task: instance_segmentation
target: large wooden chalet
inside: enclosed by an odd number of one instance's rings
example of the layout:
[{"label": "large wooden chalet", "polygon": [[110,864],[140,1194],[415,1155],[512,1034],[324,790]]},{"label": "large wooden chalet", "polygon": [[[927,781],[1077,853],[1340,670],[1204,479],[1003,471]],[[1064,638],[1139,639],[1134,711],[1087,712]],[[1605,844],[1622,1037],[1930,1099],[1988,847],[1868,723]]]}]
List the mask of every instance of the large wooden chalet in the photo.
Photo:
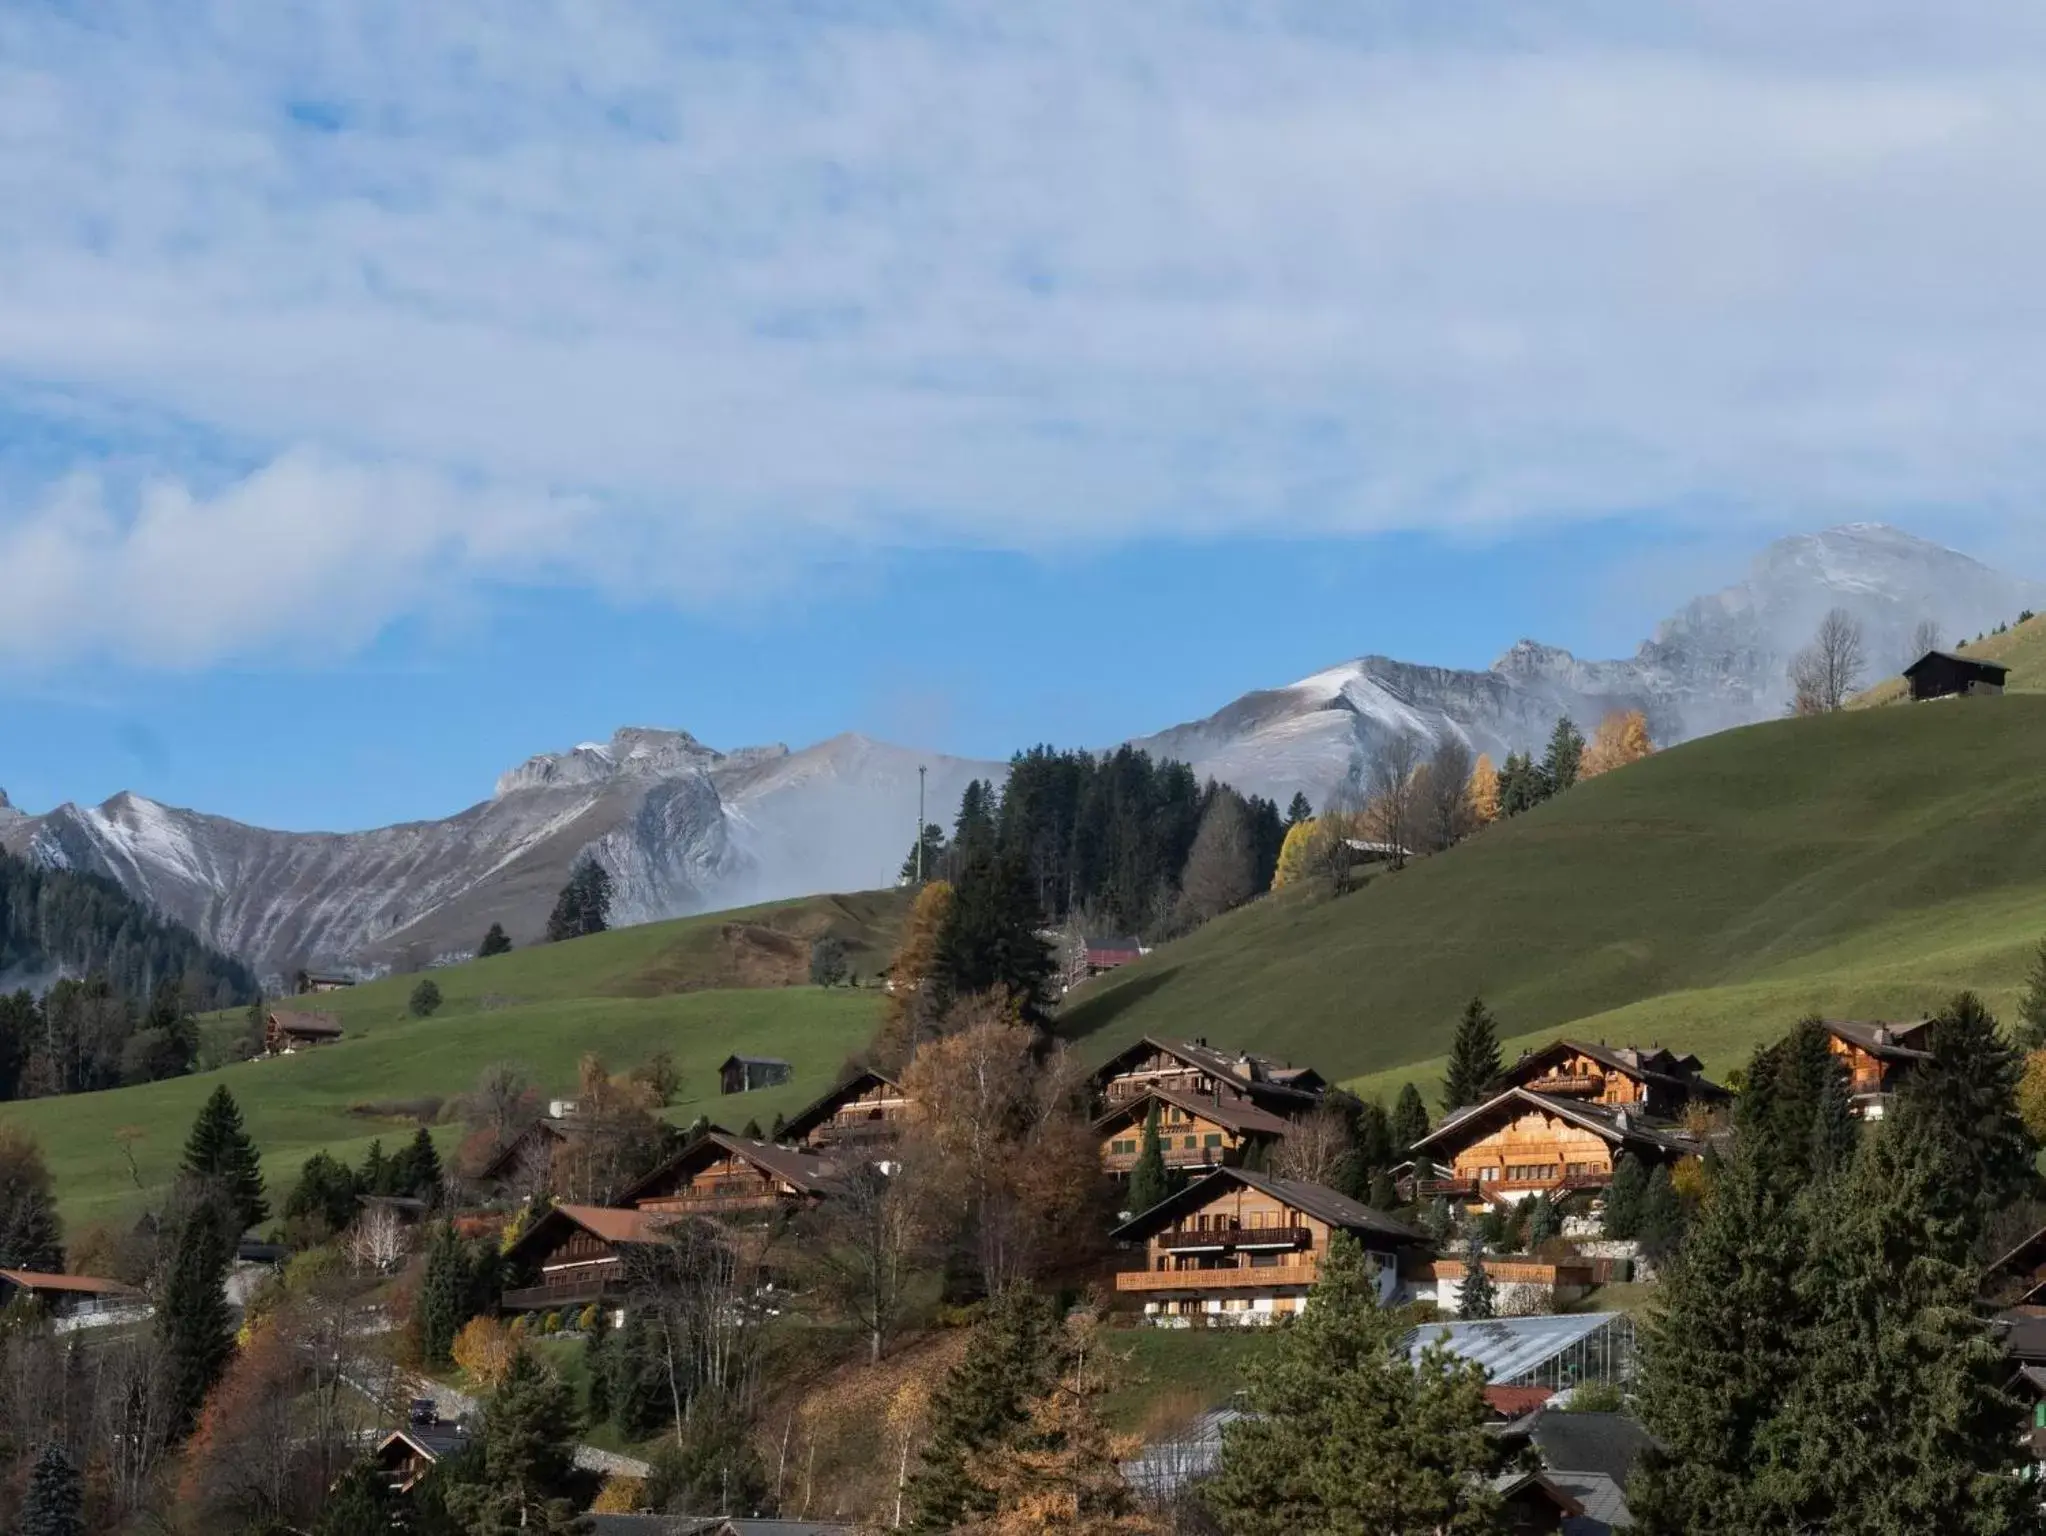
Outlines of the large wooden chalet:
[{"label": "large wooden chalet", "polygon": [[529,1226],[506,1252],[506,1260],[515,1267],[529,1266],[538,1272],[537,1284],[506,1290],[501,1302],[506,1311],[549,1311],[582,1306],[616,1296],[629,1281],[627,1249],[664,1242],[663,1217],[641,1210],[567,1204],[552,1206]]},{"label": "large wooden chalet", "polygon": [[621,1201],[648,1215],[758,1216],[792,1212],[822,1199],[838,1175],[837,1164],[811,1151],[743,1138],[713,1127],[626,1191]]},{"label": "large wooden chalet", "polygon": [[1830,1046],[1848,1069],[1853,1111],[1858,1117],[1871,1120],[1881,1119],[1889,1098],[1903,1077],[1931,1058],[1930,1045],[1931,1020],[1897,1024],[1820,1020],[1819,1024],[1829,1037]]},{"label": "large wooden chalet", "polygon": [[1093,1084],[1104,1111],[1158,1089],[1197,1099],[1246,1101],[1283,1118],[1295,1118],[1316,1108],[1327,1084],[1312,1068],[1297,1068],[1248,1053],[1230,1053],[1210,1048],[1205,1040],[1177,1041],[1146,1037],[1108,1061],[1094,1073]]},{"label": "large wooden chalet", "polygon": [[331,1012],[276,1009],[268,1012],[265,1021],[264,1044],[266,1053],[274,1056],[339,1041],[344,1032],[339,1016]]},{"label": "large wooden chalet", "polygon": [[1121,1099],[1095,1121],[1092,1130],[1100,1140],[1104,1170],[1113,1175],[1129,1174],[1141,1156],[1146,1125],[1153,1106],[1158,1109],[1161,1149],[1166,1166],[1175,1170],[1239,1165],[1253,1148],[1272,1146],[1286,1135],[1291,1122],[1244,1097],[1198,1096],[1156,1086],[1139,1096]]},{"label": "large wooden chalet", "polygon": [[900,1137],[912,1105],[898,1082],[878,1072],[866,1069],[847,1078],[784,1124],[780,1140],[790,1145],[816,1150],[838,1147],[856,1147],[888,1143]]},{"label": "large wooden chalet", "polygon": [[1641,1049],[1559,1040],[1540,1050],[1527,1053],[1505,1073],[1499,1087],[1517,1087],[1547,1096],[1632,1108],[1655,1118],[1676,1119],[1691,1104],[1724,1102],[1732,1096],[1727,1089],[1702,1077],[1702,1062],[1694,1055],[1679,1056],[1664,1048]]},{"label": "large wooden chalet", "polygon": [[1382,1294],[1388,1301],[1398,1293],[1400,1261],[1429,1247],[1426,1237],[1401,1223],[1323,1186],[1262,1175],[1239,1168],[1221,1168],[1116,1229],[1115,1241],[1141,1245],[1141,1264],[1116,1275],[1117,1293],[1141,1298],[1145,1316],[1155,1322],[1184,1325],[1197,1317],[1232,1323],[1262,1323],[1297,1311],[1316,1277],[1332,1232],[1348,1231],[1379,1261]]},{"label": "large wooden chalet", "polygon": [[1649,1164],[1673,1163],[1703,1150],[1699,1143],[1677,1125],[1650,1117],[1636,1107],[1545,1094],[1512,1086],[1482,1104],[1453,1115],[1415,1145],[1416,1155],[1451,1165],[1449,1177],[1417,1181],[1419,1195],[1512,1201],[1542,1193],[1554,1196],[1606,1187],[1612,1180],[1616,1159],[1623,1151]]}]

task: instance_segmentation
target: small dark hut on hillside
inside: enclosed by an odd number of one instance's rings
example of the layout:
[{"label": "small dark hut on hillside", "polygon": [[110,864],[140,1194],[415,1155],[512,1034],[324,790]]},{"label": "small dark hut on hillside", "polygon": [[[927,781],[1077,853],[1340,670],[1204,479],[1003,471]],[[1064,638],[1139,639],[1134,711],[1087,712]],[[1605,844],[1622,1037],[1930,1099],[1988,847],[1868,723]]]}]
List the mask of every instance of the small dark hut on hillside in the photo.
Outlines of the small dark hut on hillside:
[{"label": "small dark hut on hillside", "polygon": [[335,1042],[345,1033],[337,1014],[327,1012],[273,1010],[266,1016],[265,1049],[268,1054],[275,1055]]},{"label": "small dark hut on hillside", "polygon": [[789,1062],[779,1059],[735,1055],[727,1058],[719,1067],[721,1094],[743,1093],[786,1083],[792,1078],[792,1068]]},{"label": "small dark hut on hillside", "polygon": [[2010,669],[1998,663],[1935,650],[1928,653],[1903,671],[1914,702],[1953,697],[1997,695],[2004,691]]}]

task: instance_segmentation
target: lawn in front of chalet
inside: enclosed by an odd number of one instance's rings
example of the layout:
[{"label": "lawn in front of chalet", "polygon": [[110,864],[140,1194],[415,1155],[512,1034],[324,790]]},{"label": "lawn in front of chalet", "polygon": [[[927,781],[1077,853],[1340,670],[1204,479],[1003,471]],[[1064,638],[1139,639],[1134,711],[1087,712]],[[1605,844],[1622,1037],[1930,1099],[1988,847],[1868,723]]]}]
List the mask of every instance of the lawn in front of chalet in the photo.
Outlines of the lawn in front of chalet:
[{"label": "lawn in front of chalet", "polygon": [[[234,1094],[262,1157],[273,1211],[290,1190],[305,1159],[319,1149],[356,1164],[376,1138],[390,1151],[413,1134],[417,1123],[396,1106],[436,1097],[447,1101],[470,1089],[483,1066],[506,1060],[525,1065],[543,1096],[573,1096],[580,1056],[594,1050],[618,1073],[662,1049],[672,1054],[683,1083],[667,1118],[684,1124],[702,1114],[734,1130],[797,1109],[831,1085],[848,1055],[869,1038],[879,1015],[880,994],[873,990],[802,986],[644,996],[577,996],[448,1010],[424,1020],[402,1016],[358,1023],[375,1001],[337,993],[349,1034],[334,1045],[135,1087],[0,1105],[0,1123],[24,1129],[41,1143],[68,1229],[131,1218],[174,1179],[187,1133],[204,1100],[222,1083]],[[731,1052],[782,1057],[795,1068],[791,1083],[744,1095],[719,1095],[715,1068]],[[433,1127],[443,1157],[452,1156],[463,1129],[453,1122]],[[134,1129],[132,1174],[118,1135]],[[466,966],[435,974],[452,979]]]}]

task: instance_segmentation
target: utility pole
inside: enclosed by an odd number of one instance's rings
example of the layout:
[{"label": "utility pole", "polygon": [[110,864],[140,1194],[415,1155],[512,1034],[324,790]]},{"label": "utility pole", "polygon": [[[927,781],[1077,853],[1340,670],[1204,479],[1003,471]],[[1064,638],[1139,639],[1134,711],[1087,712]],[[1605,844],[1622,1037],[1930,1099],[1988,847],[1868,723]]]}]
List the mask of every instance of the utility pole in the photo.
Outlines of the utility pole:
[{"label": "utility pole", "polygon": [[920,888],[924,882],[924,858],[925,840],[923,835],[926,824],[925,813],[925,784],[927,769],[924,765],[919,765],[919,802],[915,842],[916,883]]}]

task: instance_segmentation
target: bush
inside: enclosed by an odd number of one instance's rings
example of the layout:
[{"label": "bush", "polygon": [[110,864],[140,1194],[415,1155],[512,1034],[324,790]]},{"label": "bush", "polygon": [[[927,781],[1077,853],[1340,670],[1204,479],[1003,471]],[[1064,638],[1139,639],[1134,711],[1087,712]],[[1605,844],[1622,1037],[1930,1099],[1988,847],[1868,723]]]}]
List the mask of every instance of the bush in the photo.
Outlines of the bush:
[{"label": "bush", "polygon": [[428,976],[417,983],[410,996],[408,1008],[412,1016],[422,1018],[430,1017],[441,1006],[443,999],[441,991],[434,980]]},{"label": "bush", "polygon": [[560,1331],[562,1322],[561,1315],[558,1311],[550,1311],[542,1317],[538,1330],[544,1335],[553,1335]]},{"label": "bush", "polygon": [[470,1320],[458,1332],[451,1351],[452,1358],[471,1380],[488,1391],[494,1391],[503,1381],[517,1352],[513,1331],[492,1318],[478,1317]]},{"label": "bush", "polygon": [[589,1333],[597,1331],[601,1324],[601,1312],[599,1306],[593,1302],[586,1306],[580,1314],[578,1320],[578,1327],[582,1332]]},{"label": "bush", "polygon": [[810,978],[813,984],[828,988],[844,981],[848,972],[845,944],[835,937],[827,936],[812,943],[810,955]]},{"label": "bush", "polygon": [[522,1340],[528,1332],[529,1314],[520,1314],[513,1319],[508,1330],[511,1337]]},{"label": "bush", "polygon": [[1625,1410],[1625,1396],[1619,1385],[1612,1382],[1586,1382],[1574,1388],[1563,1406],[1565,1411],[1576,1413],[1619,1413]]},{"label": "bush", "polygon": [[594,1514],[630,1514],[646,1508],[646,1483],[641,1479],[614,1473],[606,1477],[589,1511]]}]

